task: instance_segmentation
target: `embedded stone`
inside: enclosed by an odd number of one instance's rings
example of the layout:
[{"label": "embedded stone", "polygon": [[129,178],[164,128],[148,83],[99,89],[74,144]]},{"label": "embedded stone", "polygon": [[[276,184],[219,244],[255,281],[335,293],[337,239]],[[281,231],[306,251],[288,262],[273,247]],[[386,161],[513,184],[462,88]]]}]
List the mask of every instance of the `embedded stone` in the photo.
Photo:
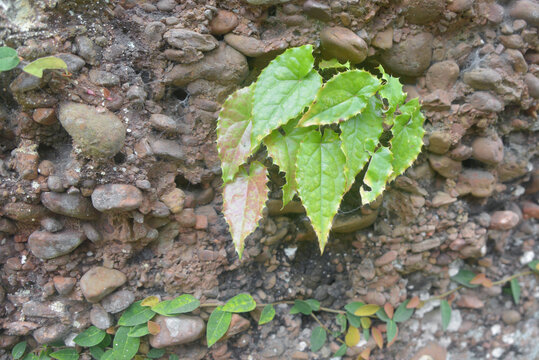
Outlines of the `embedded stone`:
[{"label": "embedded stone", "polygon": [[52,259],[69,253],[79,246],[85,239],[85,235],[81,232],[71,230],[67,230],[62,232],[52,233],[45,231],[36,231],[31,234],[28,239],[28,245],[31,252],[37,257],[41,259]]},{"label": "embedded stone", "polygon": [[470,194],[476,197],[489,197],[493,193],[496,180],[492,174],[486,171],[470,169],[466,169],[459,175],[456,189],[460,196]]},{"label": "embedded stone", "polygon": [[497,211],[492,214],[489,228],[499,230],[509,230],[517,226],[520,220],[518,214],[512,211],[507,210],[505,211]]},{"label": "embedded stone", "polygon": [[84,197],[78,193],[69,194],[65,193],[46,192],[41,194],[41,201],[43,205],[53,212],[59,214],[84,220],[97,219],[98,213],[94,208],[90,199]]},{"label": "embedded stone", "polygon": [[429,162],[431,166],[437,173],[446,178],[456,178],[462,169],[462,164],[460,161],[456,161],[447,156],[433,154],[429,154]]},{"label": "embedded stone", "polygon": [[368,46],[364,40],[349,29],[342,27],[326,27],[320,32],[320,37],[323,55],[328,58],[335,58],[342,62],[350,61],[350,63],[355,64],[363,62],[367,56],[368,52]]},{"label": "embedded stone", "polygon": [[383,52],[381,58],[384,64],[395,73],[408,76],[415,77],[422,75],[427,68],[429,67],[432,56],[432,49],[433,35],[426,32],[422,32],[415,35],[408,36],[405,40],[393,45],[391,49]]},{"label": "embedded stone", "polygon": [[496,136],[497,137],[492,138],[488,137],[480,137],[475,139],[472,144],[473,157],[477,160],[486,164],[491,165],[496,165],[502,162],[504,157],[504,151],[503,144],[500,138]]},{"label": "embedded stone", "polygon": [[136,209],[142,204],[143,198],[142,192],[136,186],[125,184],[107,184],[96,187],[91,196],[93,206],[99,211],[103,212],[110,211],[128,211]]},{"label": "embedded stone", "polygon": [[126,275],[117,270],[98,266],[92,268],[81,277],[80,282],[80,287],[83,294],[88,301],[94,303],[98,302],[107,295],[113,292],[117,288],[123,285],[127,280]]},{"label": "embedded stone", "polygon": [[501,84],[502,80],[502,76],[496,71],[492,69],[473,69],[475,70],[468,71],[463,74],[463,81],[472,87],[477,90],[489,90],[497,88]]},{"label": "embedded stone", "polygon": [[445,0],[407,0],[405,3],[407,7],[406,10],[406,17],[409,22],[413,24],[425,24],[434,20],[438,18],[442,13],[444,9],[445,5]]},{"label": "embedded stone", "polygon": [[206,52],[214,49],[218,46],[218,42],[212,35],[204,34],[200,34],[196,32],[184,29],[170,29],[162,35],[168,44],[179,49],[193,48],[199,51]]},{"label": "embedded stone", "polygon": [[238,17],[234,13],[230,11],[224,10],[219,10],[215,16],[212,19],[210,23],[210,32],[214,35],[223,35],[228,33],[232,31],[239,23]]},{"label": "embedded stone", "polygon": [[205,329],[205,322],[199,317],[185,315],[173,316],[162,316],[160,315],[153,319],[160,327],[160,332],[156,335],[150,335],[150,345],[154,348],[163,348],[193,342],[202,337]]}]

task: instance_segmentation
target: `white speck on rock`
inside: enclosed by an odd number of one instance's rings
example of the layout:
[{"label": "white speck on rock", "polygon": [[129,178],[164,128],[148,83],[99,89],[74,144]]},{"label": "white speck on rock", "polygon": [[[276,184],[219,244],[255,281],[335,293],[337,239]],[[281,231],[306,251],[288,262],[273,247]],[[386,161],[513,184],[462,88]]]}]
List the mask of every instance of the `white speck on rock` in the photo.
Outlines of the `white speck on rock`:
[{"label": "white speck on rock", "polygon": [[533,251],[526,251],[520,258],[520,262],[523,266],[524,265],[532,261],[535,257],[535,255]]},{"label": "white speck on rock", "polygon": [[504,352],[503,348],[497,347],[498,348],[493,349],[492,353],[491,353],[494,358],[498,358],[503,355]]},{"label": "white speck on rock", "polygon": [[507,334],[503,335],[502,340],[505,343],[510,345],[514,343],[515,341],[514,334],[510,333],[511,334]]},{"label": "white speck on rock", "polygon": [[293,260],[295,256],[297,249],[297,247],[292,247],[290,248],[285,248],[284,250],[285,254],[289,259]]},{"label": "white speck on rock", "polygon": [[501,332],[501,326],[498,324],[496,324],[491,327],[491,331],[492,335],[496,336],[497,335]]}]

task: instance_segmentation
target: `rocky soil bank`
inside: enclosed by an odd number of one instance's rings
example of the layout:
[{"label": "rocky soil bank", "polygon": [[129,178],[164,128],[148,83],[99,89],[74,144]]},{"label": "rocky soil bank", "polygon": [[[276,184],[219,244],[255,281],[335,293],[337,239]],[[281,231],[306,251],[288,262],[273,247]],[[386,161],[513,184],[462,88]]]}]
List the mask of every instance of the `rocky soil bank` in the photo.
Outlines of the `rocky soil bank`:
[{"label": "rocky soil bank", "polygon": [[[514,273],[538,255],[539,179],[537,108],[539,95],[539,3],[532,0],[502,1],[476,0],[306,0],[209,0],[72,0],[14,0],[0,7],[0,44],[11,46],[27,61],[48,55],[58,55],[69,65],[70,78],[50,71],[41,80],[18,70],[0,73],[0,359],[10,359],[9,348],[25,338],[33,346],[60,340],[71,346],[73,337],[91,324],[104,330],[114,324],[119,313],[133,302],[154,294],[165,300],[187,292],[204,301],[223,300],[246,291],[262,302],[314,297],[326,306],[338,308],[353,300],[395,305],[415,295],[425,298],[451,289],[450,276],[465,267],[497,279]],[[220,165],[215,144],[215,124],[221,104],[232,91],[251,82],[268,62],[286,48],[313,43],[319,58],[335,57],[372,71],[380,63],[405,83],[409,98],[420,96],[426,118],[425,149],[411,169],[395,180],[379,202],[357,210],[357,192],[346,195],[325,254],[321,256],[301,205],[296,201],[281,211],[281,176],[273,171],[267,214],[247,244],[242,262],[237,259],[222,213]],[[439,304],[431,302],[400,328],[398,341],[389,349],[373,351],[373,359],[534,359],[539,357],[539,290],[536,277],[522,280],[522,299],[518,306],[498,287],[460,292],[447,333],[441,332]],[[208,350],[200,338],[209,314],[202,310],[191,316],[157,320],[163,329],[176,329],[151,340],[154,347],[171,347],[182,359],[328,359],[337,344],[332,342],[315,355],[308,350],[312,319],[288,315],[283,305],[273,323],[259,328],[248,314],[233,317],[235,335]],[[356,359],[359,349],[349,349],[346,359]],[[373,340],[360,342],[361,347],[375,348]]]}]

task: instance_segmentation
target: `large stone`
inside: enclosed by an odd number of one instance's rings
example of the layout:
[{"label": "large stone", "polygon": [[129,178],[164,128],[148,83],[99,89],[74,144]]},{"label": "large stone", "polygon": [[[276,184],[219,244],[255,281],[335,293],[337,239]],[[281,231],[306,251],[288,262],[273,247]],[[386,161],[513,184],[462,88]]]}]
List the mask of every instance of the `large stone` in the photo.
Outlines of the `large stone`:
[{"label": "large stone", "polygon": [[529,73],[525,75],[524,79],[526,84],[528,88],[528,92],[530,96],[536,99],[539,99],[539,78],[534,75],[535,74]]},{"label": "large stone", "polygon": [[77,193],[72,194],[49,192],[41,193],[41,201],[43,205],[53,212],[59,214],[84,220],[96,219],[99,213],[94,209],[90,200]]},{"label": "large stone", "polygon": [[504,155],[504,149],[503,144],[500,138],[496,136],[497,137],[492,138],[488,137],[479,137],[474,140],[472,144],[473,156],[475,159],[489,165],[496,165],[503,161]]},{"label": "large stone", "polygon": [[17,221],[26,222],[35,222],[40,220],[44,217],[50,214],[46,208],[41,205],[37,205],[20,202],[6,204],[3,208],[3,212],[6,217],[13,219]]},{"label": "large stone", "polygon": [[490,112],[500,112],[504,109],[504,105],[498,98],[488,92],[484,91],[476,91],[468,97],[468,101],[472,107],[479,111]]},{"label": "large stone", "polygon": [[496,180],[492,174],[486,171],[470,169],[465,169],[459,176],[456,189],[460,196],[470,194],[476,197],[489,197],[493,193],[496,182]]},{"label": "large stone", "polygon": [[446,178],[450,178],[451,179],[456,178],[462,169],[462,163],[454,160],[447,156],[441,155],[429,154],[429,162],[431,166],[437,173]]},{"label": "large stone", "polygon": [[74,142],[81,150],[86,155],[101,158],[105,158],[113,156],[122,148],[125,138],[126,127],[118,117],[107,110],[97,108],[83,104],[71,102],[67,102],[60,105],[59,112],[59,119],[62,125],[71,136]]},{"label": "large stone", "polygon": [[539,5],[536,1],[528,0],[520,0],[513,5],[510,10],[510,15],[515,18],[526,20],[530,25],[535,26],[539,26]]},{"label": "large stone", "polygon": [[355,64],[363,62],[367,56],[368,50],[368,46],[364,40],[349,29],[342,27],[328,27],[321,30],[320,37],[323,55],[328,58],[335,58],[342,62],[350,61],[350,63]]},{"label": "large stone", "polygon": [[160,139],[155,139],[153,138],[149,140],[149,144],[153,154],[159,156],[174,160],[185,160],[185,155],[184,151],[181,146],[176,140]]},{"label": "large stone", "polygon": [[79,246],[85,239],[85,235],[81,232],[69,230],[56,233],[52,233],[45,231],[36,231],[32,233],[28,239],[28,245],[31,252],[37,257],[41,259],[52,259],[69,253]]},{"label": "large stone", "polygon": [[517,213],[509,210],[504,211],[498,211],[494,212],[491,216],[490,228],[498,230],[509,230],[515,227],[519,223],[520,219]]},{"label": "large stone", "polygon": [[128,308],[135,300],[135,295],[132,291],[126,290],[121,290],[111,294],[104,298],[101,302],[102,307],[109,313],[114,314],[118,313]]},{"label": "large stone", "polygon": [[445,5],[445,0],[408,0],[405,2],[406,10],[406,17],[409,22],[413,24],[425,24],[434,20],[438,18],[442,13],[444,9]]},{"label": "large stone", "polygon": [[472,87],[477,90],[487,90],[496,89],[501,84],[502,80],[502,76],[496,71],[492,69],[484,69],[480,68],[463,73],[463,81]]},{"label": "large stone", "polygon": [[192,342],[202,337],[205,327],[205,323],[201,318],[193,316],[182,315],[171,317],[158,315],[153,321],[160,325],[160,332],[156,335],[150,336],[150,345],[154,348],[163,348]]},{"label": "large stone", "polygon": [[210,51],[214,49],[218,46],[218,42],[213,36],[209,35],[200,34],[196,32],[184,29],[170,29],[162,35],[168,44],[179,49],[192,48],[203,52]]},{"label": "large stone", "polygon": [[105,184],[97,187],[93,192],[91,197],[93,206],[98,210],[102,212],[109,211],[128,211],[136,209],[140,206],[143,200],[142,192],[136,186],[125,184]]},{"label": "large stone", "polygon": [[430,152],[441,155],[447,153],[451,145],[451,135],[449,132],[439,131],[433,131],[430,135],[428,140],[429,140],[427,148]]},{"label": "large stone", "polygon": [[80,287],[83,294],[89,302],[96,303],[119,287],[125,283],[127,279],[124,273],[117,270],[98,266],[92,268],[81,277],[80,282]]},{"label": "large stone", "polygon": [[39,344],[49,344],[54,342],[61,341],[70,330],[70,326],[65,325],[60,323],[40,328],[34,331],[33,336],[38,343]]},{"label": "large stone", "polygon": [[429,67],[432,56],[432,47],[433,37],[430,33],[422,32],[415,35],[411,35],[403,41],[393,46],[390,50],[383,52],[381,58],[384,64],[395,73],[415,77],[422,75],[425,70]]}]

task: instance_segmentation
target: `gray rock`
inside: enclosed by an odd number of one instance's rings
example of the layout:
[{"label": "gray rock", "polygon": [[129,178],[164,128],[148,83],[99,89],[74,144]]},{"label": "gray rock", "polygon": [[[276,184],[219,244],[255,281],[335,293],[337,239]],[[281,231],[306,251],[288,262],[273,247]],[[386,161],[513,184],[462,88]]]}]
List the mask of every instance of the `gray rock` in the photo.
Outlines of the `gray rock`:
[{"label": "gray rock", "polygon": [[529,95],[535,99],[539,99],[539,79],[535,75],[531,73],[527,73],[524,78],[526,84],[528,88]]},{"label": "gray rock", "polygon": [[159,21],[154,21],[147,24],[144,30],[144,34],[147,39],[152,43],[154,44],[158,43],[162,40],[162,36],[166,29],[166,25]]},{"label": "gray rock", "polygon": [[85,63],[84,59],[76,55],[69,53],[62,53],[55,55],[55,56],[63,60],[66,64],[69,72],[71,73],[75,73],[81,70]]},{"label": "gray rock", "polygon": [[99,211],[103,212],[108,211],[128,211],[137,209],[141,205],[143,198],[142,192],[136,186],[125,184],[107,184],[96,187],[93,192],[91,197],[93,206]]},{"label": "gray rock", "polygon": [[429,67],[432,56],[432,46],[433,36],[429,33],[424,32],[414,35],[410,35],[403,41],[395,45],[389,50],[382,53],[381,58],[385,65],[394,72],[398,74],[416,77],[422,75],[425,70]]},{"label": "gray rock", "polygon": [[536,1],[526,0],[519,0],[511,7],[510,11],[510,15],[515,18],[520,19],[526,20],[530,25],[535,26],[539,26],[539,5]]},{"label": "gray rock", "polygon": [[313,0],[307,0],[303,5],[303,9],[305,13],[309,16],[318,20],[326,22],[331,20],[331,10],[330,6],[324,3]]},{"label": "gray rock", "polygon": [[53,233],[60,231],[64,228],[61,222],[56,219],[52,218],[43,218],[40,223],[43,228],[47,231]]},{"label": "gray rock", "polygon": [[36,231],[31,234],[28,239],[28,245],[31,252],[37,257],[41,259],[52,259],[69,253],[79,246],[85,239],[85,235],[81,232],[70,230],[56,233],[52,233],[45,231]]},{"label": "gray rock", "polygon": [[477,160],[486,164],[491,165],[496,165],[503,161],[504,155],[504,150],[503,143],[499,137],[495,136],[496,137],[479,137],[474,140],[472,144],[473,157]]},{"label": "gray rock", "polygon": [[406,13],[406,17],[409,22],[413,24],[425,24],[434,20],[438,18],[442,13],[445,7],[445,0],[409,0],[405,3],[407,4]]},{"label": "gray rock", "polygon": [[161,156],[166,158],[170,158],[174,160],[185,160],[185,155],[183,150],[178,142],[173,140],[159,139],[150,139],[149,143],[151,148],[154,155]]},{"label": "gray rock", "polygon": [[225,42],[232,47],[237,50],[244,55],[250,57],[258,57],[263,55],[275,51],[281,51],[287,48],[288,44],[284,41],[271,42],[269,43],[247,36],[231,34],[227,34],[224,38]]},{"label": "gray rock", "polygon": [[159,10],[164,11],[172,11],[175,7],[177,5],[175,0],[159,0],[156,5]]},{"label": "gray rock", "polygon": [[205,52],[210,51],[214,49],[218,46],[218,42],[212,35],[208,35],[200,34],[196,32],[184,29],[171,29],[164,33],[163,37],[167,42],[170,45],[179,49],[193,48],[199,51]]},{"label": "gray rock", "polygon": [[51,192],[45,192],[41,194],[41,201],[43,205],[53,212],[59,214],[84,220],[97,219],[98,213],[93,207],[90,199],[84,197],[78,193],[71,194]]},{"label": "gray rock", "polygon": [[468,101],[476,110],[488,112],[501,112],[504,108],[503,103],[496,97],[488,92],[482,91],[478,91],[468,96]]},{"label": "gray rock", "polygon": [[24,316],[31,317],[52,318],[52,319],[61,317],[67,315],[67,311],[66,307],[64,303],[59,301],[51,302],[43,302],[31,300],[24,303],[22,307],[22,313]]},{"label": "gray rock", "polygon": [[56,192],[62,192],[65,190],[63,186],[62,181],[60,177],[55,175],[52,175],[47,178],[47,185],[50,190]]},{"label": "gray rock", "polygon": [[96,47],[94,43],[91,39],[86,36],[78,36],[75,41],[76,46],[78,50],[78,55],[81,57],[87,62],[92,65],[96,65],[98,62],[98,53]]},{"label": "gray rock", "polygon": [[62,125],[71,136],[74,142],[82,151],[86,155],[101,158],[106,158],[115,155],[123,146],[125,138],[126,127],[118,117],[112,113],[106,110],[99,110],[94,107],[82,104],[71,102],[61,103],[59,110],[59,119]]},{"label": "gray rock", "polygon": [[65,336],[70,331],[70,327],[60,323],[40,328],[34,331],[33,336],[36,341],[40,344],[48,344],[62,340]]},{"label": "gray rock", "polygon": [[102,307],[109,313],[115,314],[120,312],[126,309],[135,301],[135,297],[134,293],[128,290],[121,290],[111,294],[104,298],[101,302]]},{"label": "gray rock", "polygon": [[359,265],[358,272],[359,270],[359,275],[369,281],[373,279],[376,276],[374,264],[372,260],[368,258],[364,258]]},{"label": "gray rock", "polygon": [[127,281],[126,275],[117,270],[98,266],[92,268],[81,277],[80,282],[80,287],[83,294],[88,301],[94,303],[98,302],[107,295],[113,292],[117,288],[123,285]]},{"label": "gray rock", "polygon": [[108,87],[117,86],[120,84],[120,80],[118,76],[109,72],[93,69],[89,73],[89,77],[90,81],[96,85]]},{"label": "gray rock", "polygon": [[150,336],[150,345],[154,348],[163,348],[192,342],[197,340],[203,335],[205,327],[204,321],[199,317],[183,315],[172,317],[158,315],[153,321],[160,325],[161,330],[159,334]]},{"label": "gray rock", "polygon": [[350,63],[355,64],[363,62],[367,56],[368,48],[366,42],[352,31],[343,27],[328,27],[321,30],[320,37],[323,56],[329,58],[335,58],[342,62],[350,61]]},{"label": "gray rock", "polygon": [[95,326],[100,329],[105,330],[113,325],[113,319],[111,315],[104,310],[104,308],[97,304],[94,304],[90,312],[90,322]]},{"label": "gray rock", "polygon": [[30,204],[21,202],[16,202],[14,203],[9,203],[4,206],[3,209],[4,214],[3,215],[11,219],[22,222],[33,222],[41,220],[41,219],[46,216],[51,214],[46,208],[41,205]]},{"label": "gray rock", "polygon": [[87,238],[94,243],[100,242],[102,239],[102,237],[98,230],[90,223],[83,223],[82,225],[82,229],[84,232]]},{"label": "gray rock", "polygon": [[248,3],[254,5],[275,5],[285,3],[291,1],[289,0],[246,0],[247,2]]},{"label": "gray rock", "polygon": [[428,239],[421,242],[412,244],[411,248],[412,252],[417,252],[415,253],[426,251],[435,248],[439,247],[441,244],[441,239],[435,238],[430,238],[432,239]]},{"label": "gray rock", "polygon": [[7,234],[14,234],[17,230],[17,228],[15,224],[10,220],[6,218],[0,217],[0,232]]},{"label": "gray rock", "polygon": [[477,90],[489,90],[497,88],[501,84],[502,80],[502,76],[496,71],[492,69],[474,69],[463,74],[463,81],[472,87]]},{"label": "gray rock", "polygon": [[520,321],[522,317],[518,311],[510,309],[511,310],[504,310],[502,313],[502,319],[506,325],[514,325]]},{"label": "gray rock", "polygon": [[35,76],[29,74],[25,72],[22,72],[11,82],[10,87],[11,92],[16,93],[22,93],[37,89],[43,86],[44,82],[43,78],[39,78]]},{"label": "gray rock", "polygon": [[152,114],[150,118],[150,122],[152,126],[153,127],[158,130],[168,132],[174,133],[178,132],[178,125],[175,120],[168,116],[163,114]]}]

